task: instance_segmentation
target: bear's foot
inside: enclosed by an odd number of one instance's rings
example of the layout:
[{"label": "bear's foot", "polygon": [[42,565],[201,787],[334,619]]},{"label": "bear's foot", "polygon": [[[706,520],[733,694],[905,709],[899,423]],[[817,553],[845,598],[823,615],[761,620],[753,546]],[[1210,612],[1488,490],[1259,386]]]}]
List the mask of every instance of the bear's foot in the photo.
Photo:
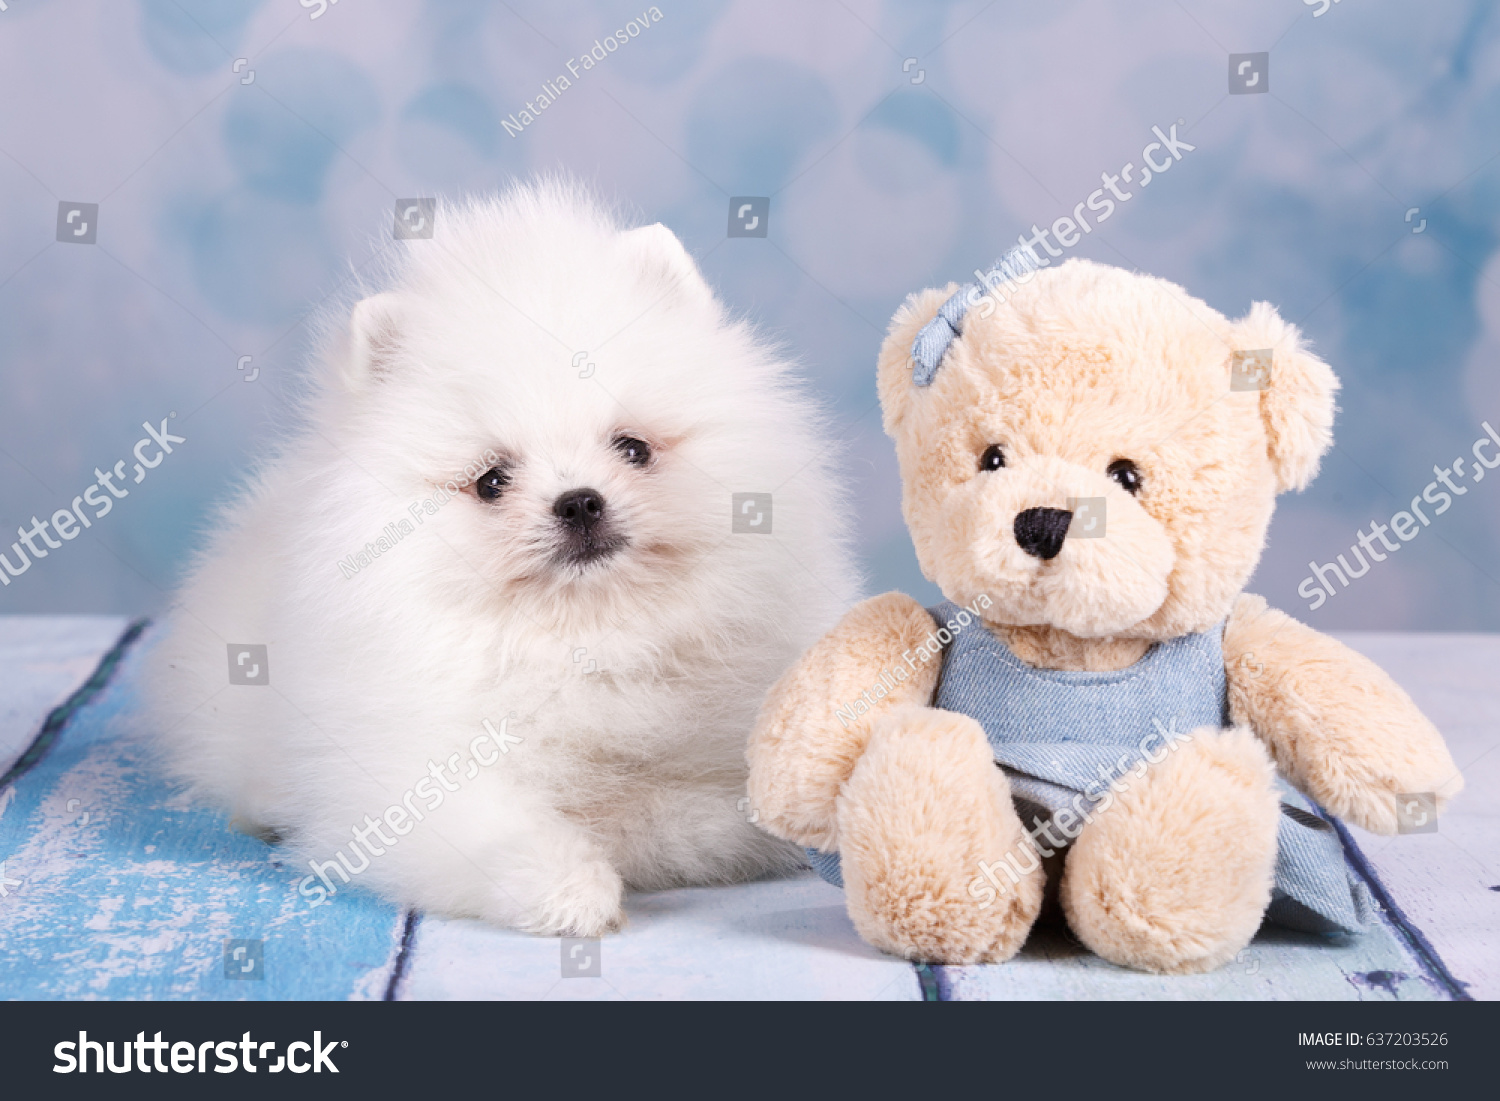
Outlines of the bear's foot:
[{"label": "bear's foot", "polygon": [[1127,789],[1095,814],[1069,851],[1059,897],[1070,927],[1091,951],[1116,964],[1154,972],[1187,973],[1210,971],[1235,958],[1254,936],[1270,899],[1276,858],[1279,805],[1273,766],[1264,748],[1247,728],[1201,728],[1138,778],[1131,772],[1118,782]]},{"label": "bear's foot", "polygon": [[[838,838],[849,913],[860,935],[873,946],[914,961],[948,964],[999,962],[1014,956],[1024,942],[1042,902],[1045,874],[1012,806],[1009,787],[978,724],[970,717],[909,705],[882,717],[837,801]],[[1006,873],[1007,865],[1026,872],[1017,876]]]}]

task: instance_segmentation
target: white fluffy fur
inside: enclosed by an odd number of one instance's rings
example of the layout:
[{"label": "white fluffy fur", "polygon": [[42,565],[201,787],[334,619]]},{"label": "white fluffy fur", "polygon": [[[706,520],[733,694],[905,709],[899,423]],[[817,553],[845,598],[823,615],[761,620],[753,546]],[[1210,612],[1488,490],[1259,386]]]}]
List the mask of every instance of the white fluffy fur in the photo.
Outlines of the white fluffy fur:
[{"label": "white fluffy fur", "polygon": [[[678,240],[661,225],[628,230],[572,185],[547,183],[438,211],[435,239],[403,242],[383,292],[342,313],[323,353],[305,424],[230,507],[182,590],[151,661],[152,716],[176,773],[245,823],[282,832],[305,863],[351,853],[352,830],[396,803],[456,753],[462,771],[486,719],[522,741],[447,793],[390,846],[351,882],[419,907],[548,934],[594,935],[620,924],[622,889],[730,881],[789,866],[796,852],[747,820],[743,747],[760,700],[776,676],[838,618],[855,594],[847,555],[837,536],[840,502],[814,415],[781,359],[723,311]],[[471,486],[352,578],[337,566],[490,449],[513,463],[514,479],[498,502],[481,501]],[[554,498],[583,485],[600,491],[628,546],[610,559],[581,568],[559,563]],[[270,687],[228,686],[225,643],[268,644]],[[731,534],[731,492],[774,492],[773,535]],[[631,467],[610,444],[619,432],[649,441],[655,455],[649,468]]]}]

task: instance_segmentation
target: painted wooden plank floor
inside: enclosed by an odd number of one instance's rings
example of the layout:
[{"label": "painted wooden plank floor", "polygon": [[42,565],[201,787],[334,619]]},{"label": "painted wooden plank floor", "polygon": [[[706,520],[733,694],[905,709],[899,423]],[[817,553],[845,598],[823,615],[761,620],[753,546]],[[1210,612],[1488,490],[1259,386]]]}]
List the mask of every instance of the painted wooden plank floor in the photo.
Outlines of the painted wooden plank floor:
[{"label": "painted wooden plank floor", "polygon": [[1388,670],[1442,730],[1467,786],[1433,833],[1417,833],[1388,838],[1359,834],[1360,846],[1405,913],[1425,933],[1455,976],[1469,984],[1468,994],[1483,1000],[1500,999],[1500,676],[1500,636],[1472,634],[1403,634],[1363,632],[1339,636]]},{"label": "painted wooden plank floor", "polygon": [[4,774],[35,736],[43,718],[85,680],[100,658],[127,627],[127,618],[115,616],[4,616],[0,618],[0,669],[5,691],[0,692],[0,777]]},{"label": "painted wooden plank floor", "polygon": [[944,1000],[1308,1000],[1331,1001],[1380,1000],[1447,1000],[1448,992],[1426,974],[1421,962],[1404,944],[1398,931],[1384,925],[1344,943],[1266,926],[1236,961],[1211,974],[1167,977],[1143,974],[1114,966],[1087,952],[1066,929],[1037,929],[1021,954],[1002,966],[936,968]]},{"label": "painted wooden plank floor", "polygon": [[579,953],[599,952],[598,977],[568,977],[564,947],[557,939],[542,939],[490,928],[480,923],[424,918],[418,927],[412,959],[397,995],[409,999],[661,1000],[665,999],[804,1000],[919,1000],[923,996],[916,969],[863,944],[846,913],[842,893],[809,872],[795,878],[716,888],[696,888],[630,896],[626,929]]},{"label": "painted wooden plank floor", "polygon": [[[228,829],[224,817],[187,804],[161,780],[150,753],[127,724],[135,706],[132,678],[141,650],[128,651],[114,680],[76,714],[41,761],[0,794],[0,854],[7,882],[0,903],[0,997],[24,999],[196,999],[241,1000],[382,998],[392,973],[403,922],[395,909],[369,896],[350,897],[348,905],[311,909],[298,903],[295,872],[281,868],[274,849]],[[226,971],[226,940],[261,941],[259,968],[253,943]]]},{"label": "painted wooden plank floor", "polygon": [[[733,887],[633,895],[627,900],[628,926],[599,945],[600,977],[564,978],[561,944],[458,921],[404,916],[361,891],[341,894],[337,905],[309,908],[295,893],[299,872],[283,866],[277,849],[230,831],[222,816],[188,805],[163,784],[145,747],[126,722],[134,705],[132,651],[109,686],[76,712],[47,756],[0,796],[0,856],[11,884],[0,902],[0,996],[15,998],[356,998],[665,999],[669,998],[1038,999],[1424,998],[1446,996],[1398,924],[1342,945],[1282,932],[1265,932],[1236,963],[1210,976],[1164,979],[1116,969],[1081,950],[1063,930],[1039,930],[1019,958],[1001,967],[917,969],[868,949],[853,932],[838,891],[809,876]],[[1377,850],[1360,835],[1381,875],[1444,955],[1465,962],[1454,969],[1478,997],[1493,997],[1494,924],[1467,894],[1457,920],[1445,925],[1451,882],[1442,872],[1420,879],[1410,835]],[[1376,654],[1448,731],[1468,722],[1475,740],[1457,739],[1454,750],[1483,755],[1485,735],[1494,740],[1500,692],[1475,670],[1452,672],[1466,645],[1496,668],[1483,640],[1438,653],[1428,637],[1393,636],[1390,655]],[[1494,777],[1470,772],[1469,811],[1444,818],[1441,834],[1417,837],[1494,857]],[[226,979],[224,957],[228,937],[264,941],[262,979]],[[8,623],[0,634],[24,650],[27,624]],[[0,670],[0,708],[4,707],[16,677]],[[48,638],[65,638],[67,625],[52,625]]]},{"label": "painted wooden plank floor", "polygon": [[[129,650],[114,681],[76,714],[43,760],[0,796],[0,855],[9,877],[20,880],[0,902],[0,996],[11,998],[377,998],[392,993],[399,962],[402,996],[413,998],[671,997],[912,999],[921,997],[917,974],[909,965],[880,955],[860,942],[842,907],[840,893],[814,878],[632,896],[629,926],[603,945],[609,962],[602,978],[561,982],[560,942],[490,929],[474,922],[422,919],[404,957],[400,951],[405,922],[397,910],[360,891],[341,892],[335,904],[311,907],[294,890],[304,871],[283,866],[276,848],[230,830],[223,816],[189,804],[162,781],[146,746],[130,725],[139,648]],[[262,939],[264,968],[261,980],[225,978],[225,941]]]}]

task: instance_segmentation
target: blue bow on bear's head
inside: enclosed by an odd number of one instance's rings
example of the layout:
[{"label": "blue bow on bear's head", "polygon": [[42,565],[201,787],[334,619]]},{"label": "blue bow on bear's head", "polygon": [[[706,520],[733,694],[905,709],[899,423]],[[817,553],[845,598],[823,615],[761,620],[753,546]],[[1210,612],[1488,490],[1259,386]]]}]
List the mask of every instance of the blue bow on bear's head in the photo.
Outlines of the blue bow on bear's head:
[{"label": "blue bow on bear's head", "polygon": [[918,333],[912,345],[911,354],[914,384],[923,388],[931,384],[944,357],[953,341],[961,334],[963,320],[969,310],[977,306],[984,296],[997,296],[1000,288],[1008,284],[1022,285],[1030,281],[1039,268],[1046,265],[1048,261],[1041,260],[1030,245],[1022,245],[1010,250],[986,272],[976,272],[979,281],[964,284],[945,301],[936,314]]}]

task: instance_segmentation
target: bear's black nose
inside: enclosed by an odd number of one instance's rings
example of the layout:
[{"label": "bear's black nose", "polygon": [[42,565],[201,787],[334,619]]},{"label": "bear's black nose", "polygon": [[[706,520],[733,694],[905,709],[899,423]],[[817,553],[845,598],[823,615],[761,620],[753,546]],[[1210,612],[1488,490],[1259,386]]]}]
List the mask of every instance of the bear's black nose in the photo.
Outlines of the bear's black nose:
[{"label": "bear's black nose", "polygon": [[1061,550],[1073,515],[1070,511],[1051,508],[1030,508],[1019,513],[1014,522],[1014,534],[1018,546],[1028,554],[1046,560],[1054,558]]},{"label": "bear's black nose", "polygon": [[604,516],[604,498],[594,489],[577,489],[565,493],[557,498],[553,506],[553,513],[570,529],[579,533],[588,533]]}]

